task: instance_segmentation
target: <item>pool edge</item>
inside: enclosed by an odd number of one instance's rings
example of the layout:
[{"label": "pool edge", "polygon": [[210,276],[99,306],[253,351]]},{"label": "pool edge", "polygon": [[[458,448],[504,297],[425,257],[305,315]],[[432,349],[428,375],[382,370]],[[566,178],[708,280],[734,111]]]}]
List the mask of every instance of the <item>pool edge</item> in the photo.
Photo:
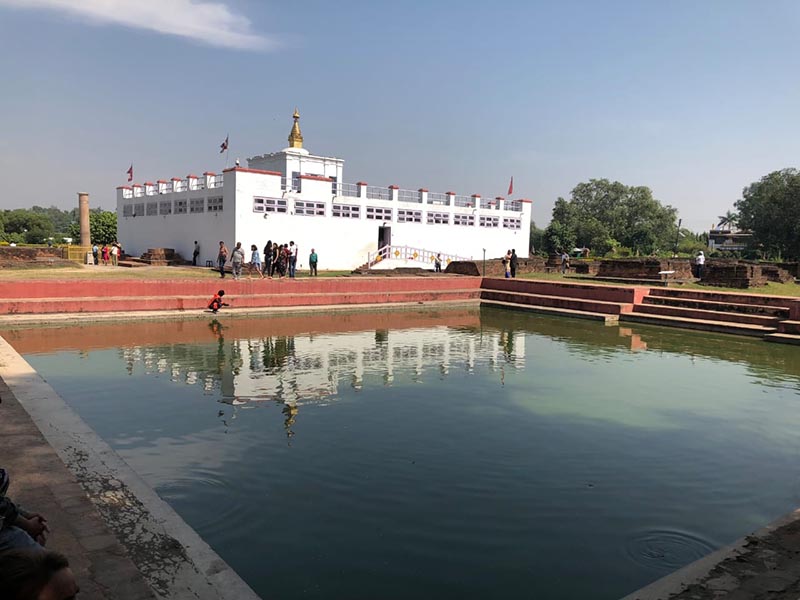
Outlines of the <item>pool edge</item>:
[{"label": "pool edge", "polygon": [[255,600],[260,598],[221,557],[103,440],[81,418],[4,338],[0,337],[0,377],[66,467],[76,478],[107,526],[126,550],[156,595],[163,598],[232,599]]},{"label": "pool edge", "polygon": [[[708,599],[719,598],[745,586],[752,591],[767,592],[776,580],[793,585],[797,583],[796,566],[792,570],[791,565],[796,562],[795,552],[783,546],[773,538],[783,533],[797,535],[796,531],[786,532],[788,528],[796,529],[800,521],[800,508],[774,520],[763,527],[625,596],[620,600],[668,600],[682,594],[691,594],[680,597]],[[763,572],[755,572],[752,568],[755,562],[764,568]]]}]

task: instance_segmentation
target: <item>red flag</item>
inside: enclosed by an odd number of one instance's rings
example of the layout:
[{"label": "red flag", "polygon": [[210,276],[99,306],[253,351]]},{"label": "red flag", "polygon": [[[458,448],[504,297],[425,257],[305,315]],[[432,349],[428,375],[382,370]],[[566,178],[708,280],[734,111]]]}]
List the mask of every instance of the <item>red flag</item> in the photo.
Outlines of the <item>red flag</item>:
[{"label": "red flag", "polygon": [[127,172],[128,176],[128,180],[126,181],[131,182],[133,179],[133,166],[131,163],[131,165]]},{"label": "red flag", "polygon": [[513,192],[513,177],[512,175],[508,189],[507,195],[508,197],[512,196]]},{"label": "red flag", "polygon": [[220,153],[222,153],[228,150],[229,135],[226,135],[226,139],[224,141],[220,146]]}]

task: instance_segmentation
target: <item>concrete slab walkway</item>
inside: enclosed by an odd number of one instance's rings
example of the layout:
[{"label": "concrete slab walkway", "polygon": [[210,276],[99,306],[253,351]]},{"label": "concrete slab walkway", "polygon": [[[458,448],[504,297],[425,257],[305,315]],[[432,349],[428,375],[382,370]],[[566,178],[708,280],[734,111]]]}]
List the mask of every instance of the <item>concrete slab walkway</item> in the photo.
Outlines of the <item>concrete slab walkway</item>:
[{"label": "concrete slab walkway", "polygon": [[166,598],[180,600],[258,600],[257,596],[237,574],[93,431],[4,339],[0,338],[0,447],[3,464],[13,478],[9,496],[47,517],[53,530],[52,547],[65,553],[75,568],[82,589],[81,598],[115,599]]},{"label": "concrete slab walkway", "polygon": [[66,555],[77,578],[81,589],[80,597],[90,600],[142,600],[155,598],[144,578],[103,520],[75,478],[59,458],[4,382],[0,380],[0,459],[11,476],[10,498],[29,509],[43,514],[48,520],[51,531],[48,547]]}]

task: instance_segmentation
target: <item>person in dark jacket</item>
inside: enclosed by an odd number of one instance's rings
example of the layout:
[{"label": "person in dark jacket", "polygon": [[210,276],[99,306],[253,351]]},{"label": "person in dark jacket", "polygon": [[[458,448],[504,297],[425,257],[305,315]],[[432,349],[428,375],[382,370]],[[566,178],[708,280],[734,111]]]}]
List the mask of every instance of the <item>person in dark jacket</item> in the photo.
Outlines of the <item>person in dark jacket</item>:
[{"label": "person in dark jacket", "polygon": [[41,550],[46,543],[49,530],[46,519],[39,514],[25,511],[6,496],[10,481],[8,474],[4,469],[0,469],[0,552],[15,549],[36,549]]},{"label": "person in dark jacket", "polygon": [[518,257],[514,248],[511,252],[510,263],[510,272],[511,278],[515,278],[517,270],[518,264]]}]

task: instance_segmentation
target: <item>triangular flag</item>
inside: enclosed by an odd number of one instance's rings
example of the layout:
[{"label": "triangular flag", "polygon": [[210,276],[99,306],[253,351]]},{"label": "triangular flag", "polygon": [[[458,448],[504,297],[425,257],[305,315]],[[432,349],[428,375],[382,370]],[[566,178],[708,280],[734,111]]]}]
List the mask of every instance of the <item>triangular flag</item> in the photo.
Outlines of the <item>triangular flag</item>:
[{"label": "triangular flag", "polygon": [[226,134],[226,137],[224,141],[220,146],[220,153],[222,153],[228,150],[229,135],[228,137]]},{"label": "triangular flag", "polygon": [[133,179],[133,166],[131,163],[131,165],[127,172],[128,176],[128,180],[126,181],[131,182]]},{"label": "triangular flag", "polygon": [[512,175],[510,182],[507,194],[508,197],[512,196],[513,192],[513,177]]}]

